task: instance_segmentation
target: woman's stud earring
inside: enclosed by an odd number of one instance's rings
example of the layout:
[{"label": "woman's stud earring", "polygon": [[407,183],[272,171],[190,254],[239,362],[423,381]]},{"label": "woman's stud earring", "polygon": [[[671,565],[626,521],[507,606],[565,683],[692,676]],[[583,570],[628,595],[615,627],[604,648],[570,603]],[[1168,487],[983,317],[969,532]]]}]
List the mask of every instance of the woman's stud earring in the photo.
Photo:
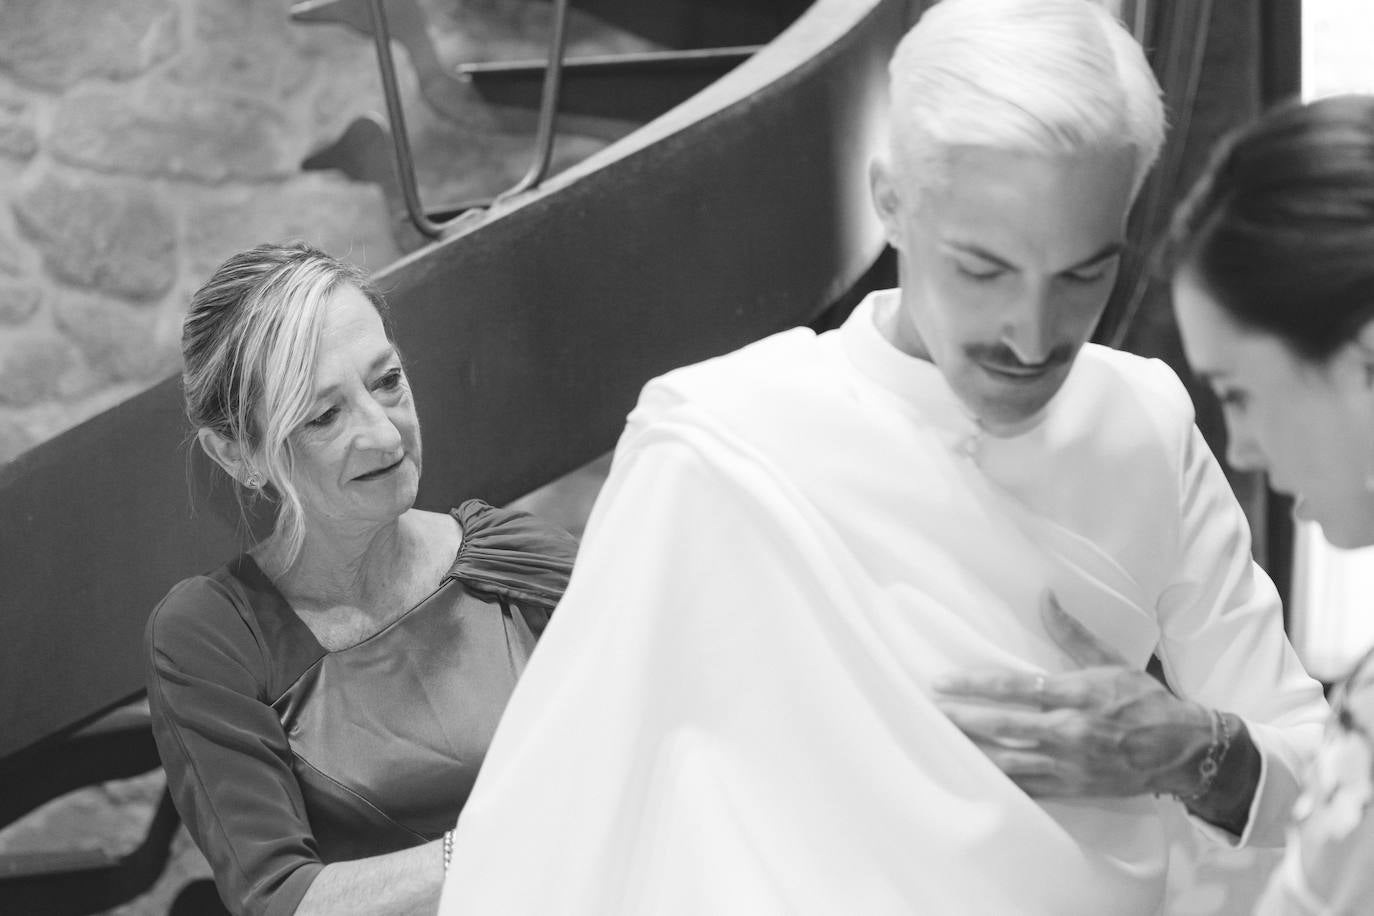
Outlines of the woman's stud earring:
[{"label": "woman's stud earring", "polygon": [[252,470],[244,481],[244,486],[249,489],[256,490],[262,486],[263,480],[261,474],[256,470]]}]

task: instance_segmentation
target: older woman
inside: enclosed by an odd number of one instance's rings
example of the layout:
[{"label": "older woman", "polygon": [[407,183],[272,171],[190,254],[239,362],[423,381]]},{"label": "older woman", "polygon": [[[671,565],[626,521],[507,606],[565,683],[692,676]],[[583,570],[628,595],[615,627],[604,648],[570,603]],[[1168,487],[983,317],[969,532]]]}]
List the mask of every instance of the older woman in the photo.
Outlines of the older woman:
[{"label": "older woman", "polygon": [[[1275,110],[1225,143],[1179,213],[1173,230],[1177,261],[1173,298],[1193,371],[1212,384],[1223,406],[1230,438],[1227,456],[1235,467],[1267,471],[1272,486],[1296,497],[1295,515],[1319,522],[1327,539],[1342,548],[1374,544],[1374,97],[1344,96]],[[1374,902],[1374,656],[1367,656],[1338,688],[1324,746],[1297,807],[1286,857],[1259,907],[1263,914],[1368,914]]]},{"label": "older woman", "polygon": [[383,299],[358,270],[308,246],[261,246],[230,258],[194,296],[183,329],[185,399],[200,445],[240,488],[273,501],[278,515],[271,535],[219,569],[178,583],[154,610],[147,629],[149,691],[155,733],[177,808],[213,868],[220,896],[236,914],[433,912],[451,852],[451,833],[513,685],[565,585],[575,550],[571,537],[528,516],[469,501],[446,515],[414,508],[421,467],[421,433],[403,364],[389,331]]}]

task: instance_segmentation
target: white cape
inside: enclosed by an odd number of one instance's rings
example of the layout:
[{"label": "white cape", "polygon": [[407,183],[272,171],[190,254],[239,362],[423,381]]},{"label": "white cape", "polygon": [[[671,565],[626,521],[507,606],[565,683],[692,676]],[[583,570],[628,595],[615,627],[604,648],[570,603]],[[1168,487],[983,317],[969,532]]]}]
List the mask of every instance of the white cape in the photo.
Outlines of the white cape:
[{"label": "white cape", "polygon": [[1152,798],[1040,804],[1019,791],[932,704],[927,684],[954,669],[1005,665],[1054,672],[1068,664],[1040,627],[1036,610],[1046,584],[1095,631],[1116,633],[1118,650],[1142,666],[1159,635],[1137,583],[1093,544],[1033,514],[993,487],[957,447],[963,418],[918,423],[880,390],[857,386],[836,336],[798,331],[776,336],[722,360],[674,373],[650,385],[632,417],[588,529],[569,589],[516,691],[460,823],[440,913],[608,916],[615,914],[1144,914],[1158,908],[1168,854]]}]

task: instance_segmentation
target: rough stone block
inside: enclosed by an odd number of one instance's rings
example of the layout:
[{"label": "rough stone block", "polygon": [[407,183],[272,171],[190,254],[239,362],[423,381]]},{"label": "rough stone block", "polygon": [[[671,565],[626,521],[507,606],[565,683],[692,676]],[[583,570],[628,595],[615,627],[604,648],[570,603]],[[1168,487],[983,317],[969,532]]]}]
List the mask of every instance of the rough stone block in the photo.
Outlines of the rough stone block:
[{"label": "rough stone block", "polygon": [[22,160],[28,160],[38,151],[38,141],[35,118],[28,105],[18,100],[0,98],[0,153]]},{"label": "rough stone block", "polygon": [[[549,37],[552,31],[553,4],[513,0],[419,0],[429,18],[437,51],[442,60],[454,62],[506,59],[542,59],[547,55]],[[611,27],[596,17],[574,7],[568,11],[566,46],[568,56],[642,52],[655,49],[654,44],[638,36]]]},{"label": "rough stone block", "polygon": [[[314,24],[294,25],[293,39],[301,60],[311,68],[312,78],[301,94],[301,122],[297,125],[307,131],[305,150],[333,143],[354,118],[368,112],[385,113],[385,103],[371,41],[341,26]],[[418,79],[403,48],[397,46],[395,60],[400,91],[408,122],[424,115],[425,107],[420,100]]]},{"label": "rough stone block", "polygon": [[43,297],[43,289],[35,283],[0,281],[0,324],[19,324],[25,322],[36,312]]},{"label": "rough stone block", "polygon": [[31,331],[0,335],[0,404],[22,407],[57,398],[61,395],[63,377],[78,364],[77,355],[73,346],[52,332]]},{"label": "rough stone block", "polygon": [[18,853],[49,849],[98,849],[114,854],[127,853],[136,847],[146,834],[149,820],[166,780],[159,770],[131,778],[78,789],[43,805],[8,828],[0,839],[5,852]]},{"label": "rough stone block", "polygon": [[0,5],[0,66],[27,82],[48,89],[64,89],[87,77],[125,79],[144,72],[176,50],[176,10],[173,0],[101,0],[95,4],[86,0],[8,0]]},{"label": "rough stone block", "polygon": [[70,294],[57,296],[52,306],[57,325],[78,347],[93,370],[107,381],[139,381],[162,377],[179,364],[179,353],[175,340],[168,340],[172,335],[159,333],[151,313],[114,301]]},{"label": "rough stone block", "polygon": [[199,284],[227,257],[240,250],[265,242],[299,238],[372,271],[394,262],[400,253],[388,229],[387,206],[379,186],[352,182],[324,173],[308,173],[287,181],[269,195],[257,189],[226,189],[202,195],[189,206],[185,242],[190,267]]},{"label": "rough stone block", "polygon": [[26,246],[6,226],[4,221],[0,221],[0,273],[12,276],[20,276],[25,270],[27,260],[21,246]]},{"label": "rough stone block", "polygon": [[299,91],[309,84],[311,62],[301,55],[293,40],[302,28],[290,22],[288,4],[269,0],[190,0],[184,9],[191,22],[192,46],[171,63],[167,78],[180,84],[211,87],[263,98],[271,98]]},{"label": "rough stone block", "polygon": [[105,172],[195,179],[216,183],[236,179],[257,180],[284,176],[295,170],[286,121],[274,105],[254,98],[184,89],[162,81],[133,96],[103,88],[78,89],[60,101],[48,138],[49,149],[61,160]]},{"label": "rough stone block", "polygon": [[149,187],[126,185],[48,172],[22,191],[13,207],[21,226],[34,238],[50,270],[62,279],[81,286],[131,298],[144,299],[160,296],[172,286],[177,265],[174,221]]}]

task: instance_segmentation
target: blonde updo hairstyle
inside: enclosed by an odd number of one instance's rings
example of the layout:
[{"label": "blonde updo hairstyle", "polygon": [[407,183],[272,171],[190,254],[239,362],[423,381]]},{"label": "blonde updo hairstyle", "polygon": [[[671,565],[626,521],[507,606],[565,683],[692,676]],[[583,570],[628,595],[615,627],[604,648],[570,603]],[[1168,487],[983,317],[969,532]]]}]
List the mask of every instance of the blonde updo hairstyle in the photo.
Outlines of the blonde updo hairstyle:
[{"label": "blonde updo hairstyle", "polygon": [[[298,557],[305,535],[302,505],[292,481],[294,464],[291,435],[309,417],[314,398],[313,380],[326,304],[346,284],[356,288],[378,309],[389,340],[392,336],[385,300],[360,269],[304,243],[262,245],[229,257],[193,295],[182,329],[183,387],[187,417],[198,432],[209,430],[238,449],[243,477],[231,474],[243,492],[261,493],[278,505],[274,533],[279,540],[288,566]],[[263,481],[262,491],[246,486],[245,479],[255,471]]]}]

